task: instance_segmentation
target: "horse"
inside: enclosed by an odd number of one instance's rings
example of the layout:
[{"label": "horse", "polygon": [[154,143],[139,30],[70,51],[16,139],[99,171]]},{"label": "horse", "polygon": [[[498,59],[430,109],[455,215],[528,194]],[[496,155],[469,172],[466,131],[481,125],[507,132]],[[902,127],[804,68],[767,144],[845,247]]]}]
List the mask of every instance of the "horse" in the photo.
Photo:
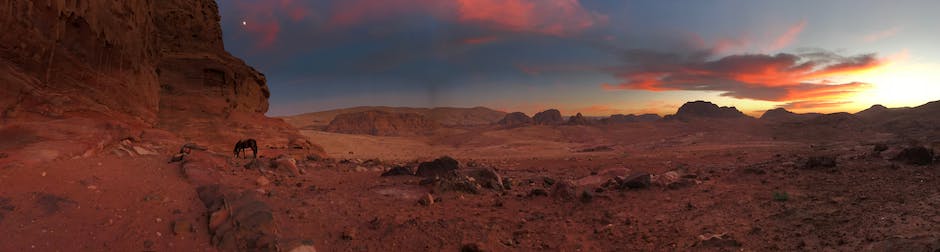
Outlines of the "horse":
[{"label": "horse", "polygon": [[[246,140],[241,140],[236,143],[233,152],[236,158],[240,156],[239,154],[249,148],[253,151],[253,158],[257,158],[258,149],[256,141],[253,139],[244,139]],[[240,157],[245,157],[247,155],[240,155],[242,156]]]}]

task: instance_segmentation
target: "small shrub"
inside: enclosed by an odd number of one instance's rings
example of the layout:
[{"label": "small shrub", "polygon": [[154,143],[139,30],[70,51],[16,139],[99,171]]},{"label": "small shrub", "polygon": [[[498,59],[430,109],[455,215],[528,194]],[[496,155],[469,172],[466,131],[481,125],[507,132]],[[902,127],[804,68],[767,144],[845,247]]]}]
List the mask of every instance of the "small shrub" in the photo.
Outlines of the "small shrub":
[{"label": "small shrub", "polygon": [[784,202],[789,200],[789,196],[788,193],[784,192],[774,192],[773,195],[773,200],[776,201]]}]

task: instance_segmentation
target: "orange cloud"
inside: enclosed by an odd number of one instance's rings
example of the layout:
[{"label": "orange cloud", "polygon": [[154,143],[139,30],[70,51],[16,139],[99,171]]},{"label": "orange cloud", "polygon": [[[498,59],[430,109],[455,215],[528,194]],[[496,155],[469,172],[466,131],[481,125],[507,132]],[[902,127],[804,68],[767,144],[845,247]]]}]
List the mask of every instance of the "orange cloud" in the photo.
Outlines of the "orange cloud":
[{"label": "orange cloud", "polygon": [[722,91],[721,95],[735,98],[770,101],[827,100],[843,98],[854,93],[870,88],[870,84],[858,82],[837,83],[834,79],[839,80],[850,77],[854,74],[880,67],[885,64],[885,60],[876,58],[874,54],[845,57],[830,53],[815,53],[811,55],[778,54],[774,55],[757,54],[732,55],[709,61],[706,57],[690,57],[674,53],[666,53],[638,50],[626,52],[627,66],[613,70],[614,74],[626,81],[618,85],[602,84],[602,88],[607,90],[626,89],[634,89],[655,91],[682,90]]},{"label": "orange cloud", "polygon": [[773,42],[767,49],[767,51],[777,51],[786,47],[792,43],[798,36],[806,26],[807,22],[805,20],[792,26],[784,33],[773,41]]}]

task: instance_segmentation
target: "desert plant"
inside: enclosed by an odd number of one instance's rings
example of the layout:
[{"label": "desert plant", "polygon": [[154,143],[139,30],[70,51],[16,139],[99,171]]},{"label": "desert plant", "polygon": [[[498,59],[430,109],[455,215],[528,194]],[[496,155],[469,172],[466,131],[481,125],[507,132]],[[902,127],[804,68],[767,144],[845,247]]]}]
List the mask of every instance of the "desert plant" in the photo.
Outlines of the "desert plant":
[{"label": "desert plant", "polygon": [[789,196],[788,193],[784,192],[774,192],[773,195],[773,200],[776,201],[780,201],[782,202],[787,201],[789,200]]}]

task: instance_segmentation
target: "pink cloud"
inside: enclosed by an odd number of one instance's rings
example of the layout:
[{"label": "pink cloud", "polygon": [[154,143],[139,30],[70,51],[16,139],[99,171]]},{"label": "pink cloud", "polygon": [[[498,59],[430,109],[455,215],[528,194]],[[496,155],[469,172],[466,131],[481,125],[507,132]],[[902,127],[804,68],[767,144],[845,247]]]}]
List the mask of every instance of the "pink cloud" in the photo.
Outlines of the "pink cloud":
[{"label": "pink cloud", "polygon": [[863,41],[869,43],[875,42],[884,39],[895,36],[900,30],[900,28],[898,27],[893,27],[888,29],[869,34],[863,37]]},{"label": "pink cloud", "polygon": [[306,5],[303,1],[287,0],[265,1],[235,0],[235,6],[238,13],[241,17],[245,31],[257,37],[256,42],[256,47],[261,48],[267,48],[275,44],[281,31],[281,16],[292,22],[300,22],[304,20],[312,14],[312,9]]},{"label": "pink cloud", "polygon": [[767,51],[777,51],[786,47],[793,43],[808,23],[804,20],[792,26],[785,32],[774,40],[771,45],[768,46]]}]

